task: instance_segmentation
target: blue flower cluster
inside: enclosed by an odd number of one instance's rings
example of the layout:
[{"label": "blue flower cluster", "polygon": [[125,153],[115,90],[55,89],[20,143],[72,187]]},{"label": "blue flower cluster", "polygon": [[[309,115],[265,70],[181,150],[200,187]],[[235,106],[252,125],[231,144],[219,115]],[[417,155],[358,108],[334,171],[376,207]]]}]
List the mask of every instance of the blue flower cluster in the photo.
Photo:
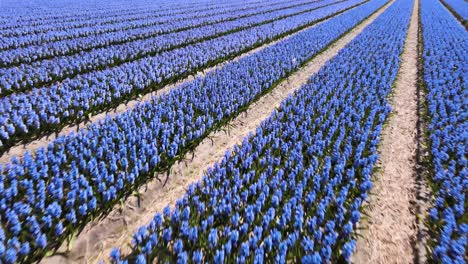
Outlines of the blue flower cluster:
[{"label": "blue flower cluster", "polygon": [[[31,28],[25,29],[28,27],[36,26],[39,28],[44,25],[54,25],[62,23],[75,22],[85,22],[93,19],[99,19],[107,17],[117,17],[133,14],[142,13],[146,10],[149,12],[155,12],[156,9],[160,11],[165,12],[176,9],[184,10],[186,2],[177,3],[177,8],[168,4],[163,7],[160,5],[152,5],[149,3],[142,4],[143,1],[135,1],[133,7],[122,8],[121,2],[117,1],[103,5],[86,6],[87,2],[83,2],[81,8],[77,8],[70,5],[65,5],[59,6],[59,1],[54,2],[55,8],[51,9],[43,8],[48,5],[47,1],[39,0],[32,3],[27,3],[27,9],[23,9],[24,5],[18,2],[10,2],[4,1],[0,13],[0,30],[7,30],[21,27],[25,28],[24,32],[17,30],[5,35],[9,36],[11,35],[18,36],[41,31],[40,29],[36,30]],[[41,5],[42,8],[33,9],[33,5]],[[45,27],[44,31],[50,29]],[[114,21],[112,18],[108,21]],[[3,36],[6,34],[0,34]]]},{"label": "blue flower cluster", "polygon": [[[74,54],[80,51],[85,51],[95,48],[106,47],[110,45],[124,43],[129,41],[145,39],[168,33],[180,31],[191,28],[197,28],[206,25],[210,25],[221,22],[230,21],[233,23],[238,20],[226,14],[207,16],[204,15],[200,18],[184,20],[172,20],[161,24],[160,18],[156,18],[153,22],[146,26],[142,27],[141,26],[131,27],[130,30],[123,30],[96,35],[80,37],[61,41],[56,41],[43,44],[14,49],[6,50],[0,52],[0,66],[9,66],[21,63],[29,63],[41,59],[64,55]],[[244,22],[246,27],[257,22],[258,18],[248,16],[239,20],[238,28]],[[269,7],[258,9],[258,15],[265,13],[261,11]],[[298,6],[297,9],[302,10],[307,9],[307,6]],[[272,13],[272,18],[279,15]],[[237,15],[242,17],[242,11]],[[21,38],[30,38],[30,36],[25,36]],[[319,3],[312,3],[313,6]],[[281,12],[281,10],[275,12]]]},{"label": "blue flower cluster", "polygon": [[[232,1],[228,3],[220,4],[219,2],[211,0],[205,0],[194,2],[190,0],[181,0],[176,2],[167,0],[163,0],[156,2],[150,2],[142,0],[137,0],[133,1],[130,7],[127,0],[118,0],[110,2],[99,2],[85,1],[78,3],[67,0],[59,0],[52,2],[45,0],[38,0],[36,1],[27,3],[15,1],[6,1],[2,2],[2,8],[0,11],[0,29],[7,29],[25,26],[40,25],[64,22],[81,21],[88,21],[94,18],[116,17],[146,12],[163,12],[176,14],[183,12],[195,12],[205,10],[222,8],[230,6],[234,8],[248,4],[258,3],[264,0]],[[19,35],[23,34],[18,30]]]},{"label": "blue flower cluster", "polygon": [[[65,44],[65,48],[58,42],[53,43],[60,52],[43,46],[34,46],[40,51],[55,54],[52,59],[38,61],[33,63],[25,63],[12,67],[0,69],[0,95],[6,95],[30,90],[31,88],[73,77],[78,74],[115,66],[127,62],[154,55],[183,46],[226,35],[230,33],[253,27],[298,14],[306,12],[335,3],[340,0],[326,0],[313,3],[266,13],[260,8],[256,9],[257,14],[242,18],[228,20],[224,18],[216,23],[211,22],[204,26],[199,24],[208,23],[203,21],[209,19],[215,20],[215,16],[206,17],[189,20],[161,24],[157,23],[156,27],[147,27],[121,32],[115,32],[110,35],[91,36],[86,39],[80,38],[70,40],[71,45]],[[81,52],[66,56],[59,56],[61,52],[68,53],[69,48],[74,47],[89,49],[89,43],[93,49],[88,52]],[[28,49],[32,54],[17,54],[18,58],[27,58],[38,56],[29,46]],[[4,54],[17,53],[15,51],[10,50],[2,52]],[[180,30],[186,27],[183,22],[192,28],[187,30]],[[194,22],[198,26],[193,26]],[[114,44],[124,42],[121,44]],[[102,48],[95,48],[97,46]]]},{"label": "blue flower cluster", "polygon": [[[254,7],[268,4],[265,0],[232,1],[228,3],[222,3],[214,1],[198,1],[195,3],[189,0],[181,0],[176,2],[166,1],[162,1],[157,3],[139,0],[133,1],[131,7],[124,1],[114,1],[110,3],[95,4],[91,7],[84,6],[92,2],[83,2],[81,6],[73,6],[73,4],[65,4],[60,7],[58,3],[53,5],[54,9],[39,8],[36,10],[30,10],[35,3],[46,7],[48,1],[43,1],[39,0],[34,3],[28,3],[29,10],[23,9],[21,3],[11,6],[10,9],[15,9],[16,13],[12,15],[7,2],[0,11],[0,27],[2,36],[19,36],[70,28],[90,27],[105,24],[109,24],[121,22],[127,19],[136,21],[142,18],[167,17],[183,14],[197,16],[203,13],[210,15],[225,11],[227,12],[244,8],[245,7]],[[280,0],[276,0],[271,3],[274,5],[283,3],[288,1]],[[17,29],[24,27],[23,31]],[[123,2],[128,5],[122,5]]]},{"label": "blue flower cluster", "polygon": [[[258,52],[245,57],[205,76],[176,88],[166,95],[155,98],[113,118],[88,126],[87,130],[64,137],[59,137],[45,149],[40,149],[33,155],[26,153],[22,160],[14,159],[0,169],[0,221],[5,236],[1,244],[5,250],[0,252],[0,259],[9,264],[11,259],[27,259],[43,255],[47,249],[57,247],[66,236],[73,233],[93,217],[104,213],[118,201],[153,176],[155,172],[163,171],[212,131],[237,114],[303,63],[382,6],[387,0],[373,0]],[[170,239],[174,233],[169,229],[164,232],[163,238]],[[24,254],[20,250],[27,241],[30,253]]]},{"label": "blue flower cluster", "polygon": [[235,33],[181,48],[169,51],[150,57],[145,57],[136,61],[125,63],[119,66],[78,76],[50,86],[34,89],[30,93],[18,94],[13,94],[0,99],[0,151],[7,149],[16,142],[23,140],[29,140],[34,136],[59,129],[68,123],[77,122],[86,119],[89,114],[96,114],[112,108],[127,100],[157,89],[163,85],[193,73],[200,69],[217,63],[234,56],[270,40],[278,38],[308,25],[324,19],[353,6],[361,4],[363,0],[349,0],[342,3],[322,8],[296,16],[240,31]]},{"label": "blue flower cluster", "polygon": [[466,24],[468,19],[468,4],[466,1],[460,0],[440,0],[449,6],[455,14],[456,15],[462,20],[462,22]]},{"label": "blue flower cluster", "polygon": [[[96,26],[121,22],[127,20],[138,20],[143,17],[150,18],[165,16],[169,17],[182,14],[191,14],[197,16],[198,12],[203,12],[209,15],[219,13],[217,12],[211,13],[209,12],[224,10],[227,12],[245,7],[253,7],[266,2],[263,0],[232,1],[228,3],[221,3],[214,1],[198,1],[195,3],[189,0],[182,0],[175,2],[166,1],[154,2],[141,1],[137,0],[132,2],[132,7],[121,4],[127,2],[119,1],[107,2],[100,5],[84,6],[93,2],[81,2],[81,6],[77,7],[70,3],[59,6],[59,0],[54,2],[52,9],[43,8],[49,4],[47,0],[45,1],[38,0],[33,3],[28,3],[28,8],[24,9],[22,3],[17,2],[12,5],[5,2],[0,11],[0,23],[1,36],[19,36],[63,29],[85,27]],[[42,5],[42,8],[32,9],[34,4]],[[12,15],[12,9],[16,12]],[[18,30],[21,26],[24,30]],[[154,16],[147,16],[150,14]]]},{"label": "blue flower cluster", "polygon": [[[174,28],[174,23],[180,23],[186,27],[194,26],[193,21],[189,25],[184,21],[188,19],[196,19],[200,25],[259,13],[293,6],[291,3],[282,1],[269,3],[262,2],[250,4],[245,4],[225,7],[221,5],[214,8],[190,11],[191,10],[181,12],[180,9],[162,10],[149,10],[119,14],[109,17],[111,14],[100,15],[94,13],[93,17],[86,16],[77,20],[76,16],[71,20],[60,20],[56,22],[50,22],[45,24],[41,21],[34,23],[14,23],[12,28],[2,29],[0,43],[0,49],[8,49],[17,48],[30,45],[39,45],[50,42],[91,36],[106,33],[152,26],[164,24],[168,24],[169,28]],[[294,5],[298,5],[311,2],[309,0],[296,2]],[[39,59],[39,57],[28,59],[28,61]],[[77,47],[78,51],[86,47]],[[166,29],[158,28],[159,32]],[[21,31],[17,29],[21,26]]]},{"label": "blue flower cluster", "polygon": [[432,256],[435,261],[445,263],[465,263],[467,254],[468,240],[468,214],[467,210],[468,178],[468,81],[467,77],[468,67],[468,35],[462,25],[437,1],[421,1],[421,16],[423,43],[422,57],[423,61],[423,75],[426,88],[429,120],[428,129],[433,172],[432,179],[432,188],[434,192],[435,200],[429,212],[429,220],[432,233]]},{"label": "blue flower cluster", "polygon": [[371,176],[377,157],[377,147],[383,123],[391,110],[387,99],[397,74],[413,6],[413,1],[398,0],[331,60],[298,91],[283,102],[278,110],[257,129],[255,134],[245,138],[242,144],[227,152],[223,160],[208,171],[201,181],[190,186],[182,199],[178,200],[174,209],[167,207],[160,213],[156,214],[149,224],[141,227],[132,238],[133,252],[128,256],[122,256],[118,249],[112,251],[111,260],[116,263],[150,263],[155,258],[162,263],[288,263],[336,263],[349,260],[355,245],[353,231],[361,216],[360,209],[372,185]]}]

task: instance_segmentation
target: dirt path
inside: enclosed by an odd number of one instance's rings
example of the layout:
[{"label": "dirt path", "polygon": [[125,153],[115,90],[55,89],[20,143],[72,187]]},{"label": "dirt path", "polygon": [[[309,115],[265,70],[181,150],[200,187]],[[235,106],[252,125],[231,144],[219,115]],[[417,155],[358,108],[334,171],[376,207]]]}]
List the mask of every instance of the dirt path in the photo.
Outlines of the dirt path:
[{"label": "dirt path", "polygon": [[105,119],[107,115],[112,117],[120,113],[122,113],[133,108],[142,102],[149,101],[154,96],[160,96],[180,85],[191,81],[198,77],[202,77],[213,71],[221,68],[228,64],[266,48],[292,36],[325,22],[323,21],[305,28],[285,37],[265,44],[242,54],[230,60],[227,60],[216,65],[200,71],[175,83],[167,85],[156,91],[143,95],[139,100],[132,100],[126,103],[123,103],[114,109],[106,112],[100,113],[89,118],[89,121],[83,122],[77,125],[70,125],[65,127],[58,132],[40,138],[24,144],[19,144],[10,148],[7,152],[0,156],[0,164],[9,162],[12,157],[15,156],[21,158],[24,154],[28,150],[34,153],[38,148],[45,147],[59,136],[67,135],[73,132],[76,132],[81,129],[86,129],[86,127],[92,123],[96,123]]},{"label": "dirt path", "polygon": [[417,217],[419,213],[417,204],[421,202],[418,196],[418,187],[423,180],[417,178],[417,165],[416,155],[418,146],[417,141],[418,130],[417,126],[418,116],[418,94],[417,83],[418,73],[417,69],[418,57],[418,13],[419,0],[415,0],[414,6],[407,37],[402,56],[402,60],[397,79],[395,84],[391,101],[393,111],[382,133],[382,140],[379,149],[380,154],[379,165],[382,169],[376,176],[370,199],[367,203],[371,206],[368,210],[369,217],[367,222],[363,224],[366,229],[362,233],[363,237],[357,240],[356,251],[353,256],[352,263],[413,263],[423,261],[424,257],[424,247],[421,247]]},{"label": "dirt path", "polygon": [[116,207],[110,215],[98,223],[91,223],[76,240],[68,258],[61,256],[55,256],[44,260],[43,263],[95,263],[109,255],[113,247],[119,246],[124,252],[129,249],[128,245],[134,232],[142,225],[148,223],[156,212],[160,211],[168,204],[173,205],[177,199],[183,196],[189,184],[198,181],[206,170],[216,162],[221,160],[225,152],[232,148],[236,144],[241,143],[242,139],[254,131],[280,104],[289,95],[307,81],[310,76],[315,73],[331,58],[348,43],[389,6],[388,4],[299,70],[284,81],[271,92],[249,107],[247,111],[236,118],[229,125],[229,133],[219,131],[211,134],[194,150],[195,155],[191,161],[192,153],[186,156],[187,162],[176,164],[172,167],[167,185],[163,188],[157,180],[150,181],[142,190],[139,203],[137,197],[130,197],[123,208]]}]

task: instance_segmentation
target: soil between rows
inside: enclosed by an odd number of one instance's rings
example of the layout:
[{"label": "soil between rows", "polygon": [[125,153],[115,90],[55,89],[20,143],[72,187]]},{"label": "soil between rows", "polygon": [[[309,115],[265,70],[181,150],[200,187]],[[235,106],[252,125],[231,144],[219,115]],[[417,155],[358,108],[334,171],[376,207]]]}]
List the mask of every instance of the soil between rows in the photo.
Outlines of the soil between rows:
[{"label": "soil between rows", "polygon": [[[164,189],[159,181],[155,180],[150,181],[146,186],[142,187],[140,197],[131,197],[127,199],[123,207],[118,206],[104,219],[98,222],[90,223],[76,239],[73,247],[67,255],[58,255],[43,259],[42,263],[95,263],[107,258],[114,247],[120,247],[123,253],[128,252],[131,239],[133,234],[140,226],[148,223],[157,211],[161,211],[168,204],[173,206],[177,199],[181,198],[190,184],[200,180],[206,170],[216,162],[220,161],[226,151],[230,151],[236,144],[240,144],[243,138],[254,132],[257,127],[279,106],[281,102],[308,80],[310,76],[317,72],[326,62],[337,54],[344,46],[350,42],[382,13],[392,2],[390,2],[337,41],[288,78],[282,82],[268,94],[262,97],[255,103],[248,108],[246,112],[238,116],[227,125],[229,132],[220,131],[210,134],[194,151],[193,160],[191,153],[184,156],[187,161],[172,165],[168,181]],[[239,56],[236,60],[258,51],[286,38],[283,38]],[[148,95],[142,100],[148,99],[154,94],[159,95],[170,90],[175,85],[171,85],[163,90]],[[226,62],[198,75],[201,76],[230,62]],[[288,36],[291,36],[309,28],[309,27]]]}]

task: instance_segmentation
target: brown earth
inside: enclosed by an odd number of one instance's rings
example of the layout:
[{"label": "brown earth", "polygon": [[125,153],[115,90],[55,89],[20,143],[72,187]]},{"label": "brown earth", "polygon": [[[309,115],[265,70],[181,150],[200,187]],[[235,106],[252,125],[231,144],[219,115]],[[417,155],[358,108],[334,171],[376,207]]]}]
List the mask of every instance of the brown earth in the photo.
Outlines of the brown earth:
[{"label": "brown earth", "polygon": [[369,209],[365,212],[370,216],[361,225],[365,228],[359,232],[361,236],[357,239],[356,250],[352,258],[353,263],[412,263],[423,262],[425,258],[425,251],[419,236],[421,223],[417,219],[419,212],[417,204],[422,202],[418,197],[418,190],[421,185],[426,189],[422,180],[418,180],[416,155],[418,146],[417,140],[418,130],[417,126],[418,116],[418,95],[417,82],[418,74],[417,70],[418,56],[418,13],[419,0],[415,0],[412,14],[397,79],[394,85],[392,99],[391,97],[392,112],[382,133],[382,139],[379,149],[380,158],[377,165],[382,169],[376,175],[372,194],[367,202]]}]

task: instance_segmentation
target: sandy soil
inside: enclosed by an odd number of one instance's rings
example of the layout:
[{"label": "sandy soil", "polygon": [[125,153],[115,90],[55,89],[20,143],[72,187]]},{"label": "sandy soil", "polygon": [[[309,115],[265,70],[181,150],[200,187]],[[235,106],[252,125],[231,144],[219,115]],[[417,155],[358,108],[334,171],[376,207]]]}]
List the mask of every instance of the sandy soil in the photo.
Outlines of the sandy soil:
[{"label": "sandy soil", "polygon": [[402,60],[397,79],[395,84],[391,101],[393,111],[382,133],[382,140],[379,149],[380,157],[378,166],[382,169],[376,176],[373,189],[371,190],[373,194],[367,202],[370,207],[367,212],[370,217],[363,223],[364,229],[361,233],[362,237],[357,240],[357,246],[352,261],[356,263],[416,263],[424,261],[424,248],[421,244],[419,225],[417,215],[421,213],[417,204],[423,203],[418,196],[418,189],[425,184],[417,177],[417,161],[416,157],[418,145],[417,139],[418,131],[417,125],[418,117],[417,61],[418,31],[418,10],[419,0],[416,0],[414,6],[407,37],[402,56]]},{"label": "sandy soil", "polygon": [[241,143],[242,139],[258,127],[284,99],[308,80],[310,76],[318,71],[322,66],[378,16],[387,6],[361,24],[280,84],[271,92],[249,107],[247,111],[236,118],[229,124],[229,133],[219,131],[211,134],[194,151],[194,157],[191,161],[192,154],[186,155],[187,161],[175,164],[171,170],[167,185],[163,188],[157,180],[152,181],[142,188],[139,201],[136,197],[130,197],[122,208],[118,206],[102,221],[95,223],[90,223],[78,237],[71,251],[67,256],[59,255],[44,259],[42,263],[95,263],[108,257],[113,247],[118,246],[125,252],[129,250],[128,246],[132,235],[140,226],[149,222],[157,211],[161,211],[168,204],[173,205],[178,198],[182,197],[189,185],[199,180],[205,171],[216,162],[221,160],[225,152],[232,148],[236,144]]}]

